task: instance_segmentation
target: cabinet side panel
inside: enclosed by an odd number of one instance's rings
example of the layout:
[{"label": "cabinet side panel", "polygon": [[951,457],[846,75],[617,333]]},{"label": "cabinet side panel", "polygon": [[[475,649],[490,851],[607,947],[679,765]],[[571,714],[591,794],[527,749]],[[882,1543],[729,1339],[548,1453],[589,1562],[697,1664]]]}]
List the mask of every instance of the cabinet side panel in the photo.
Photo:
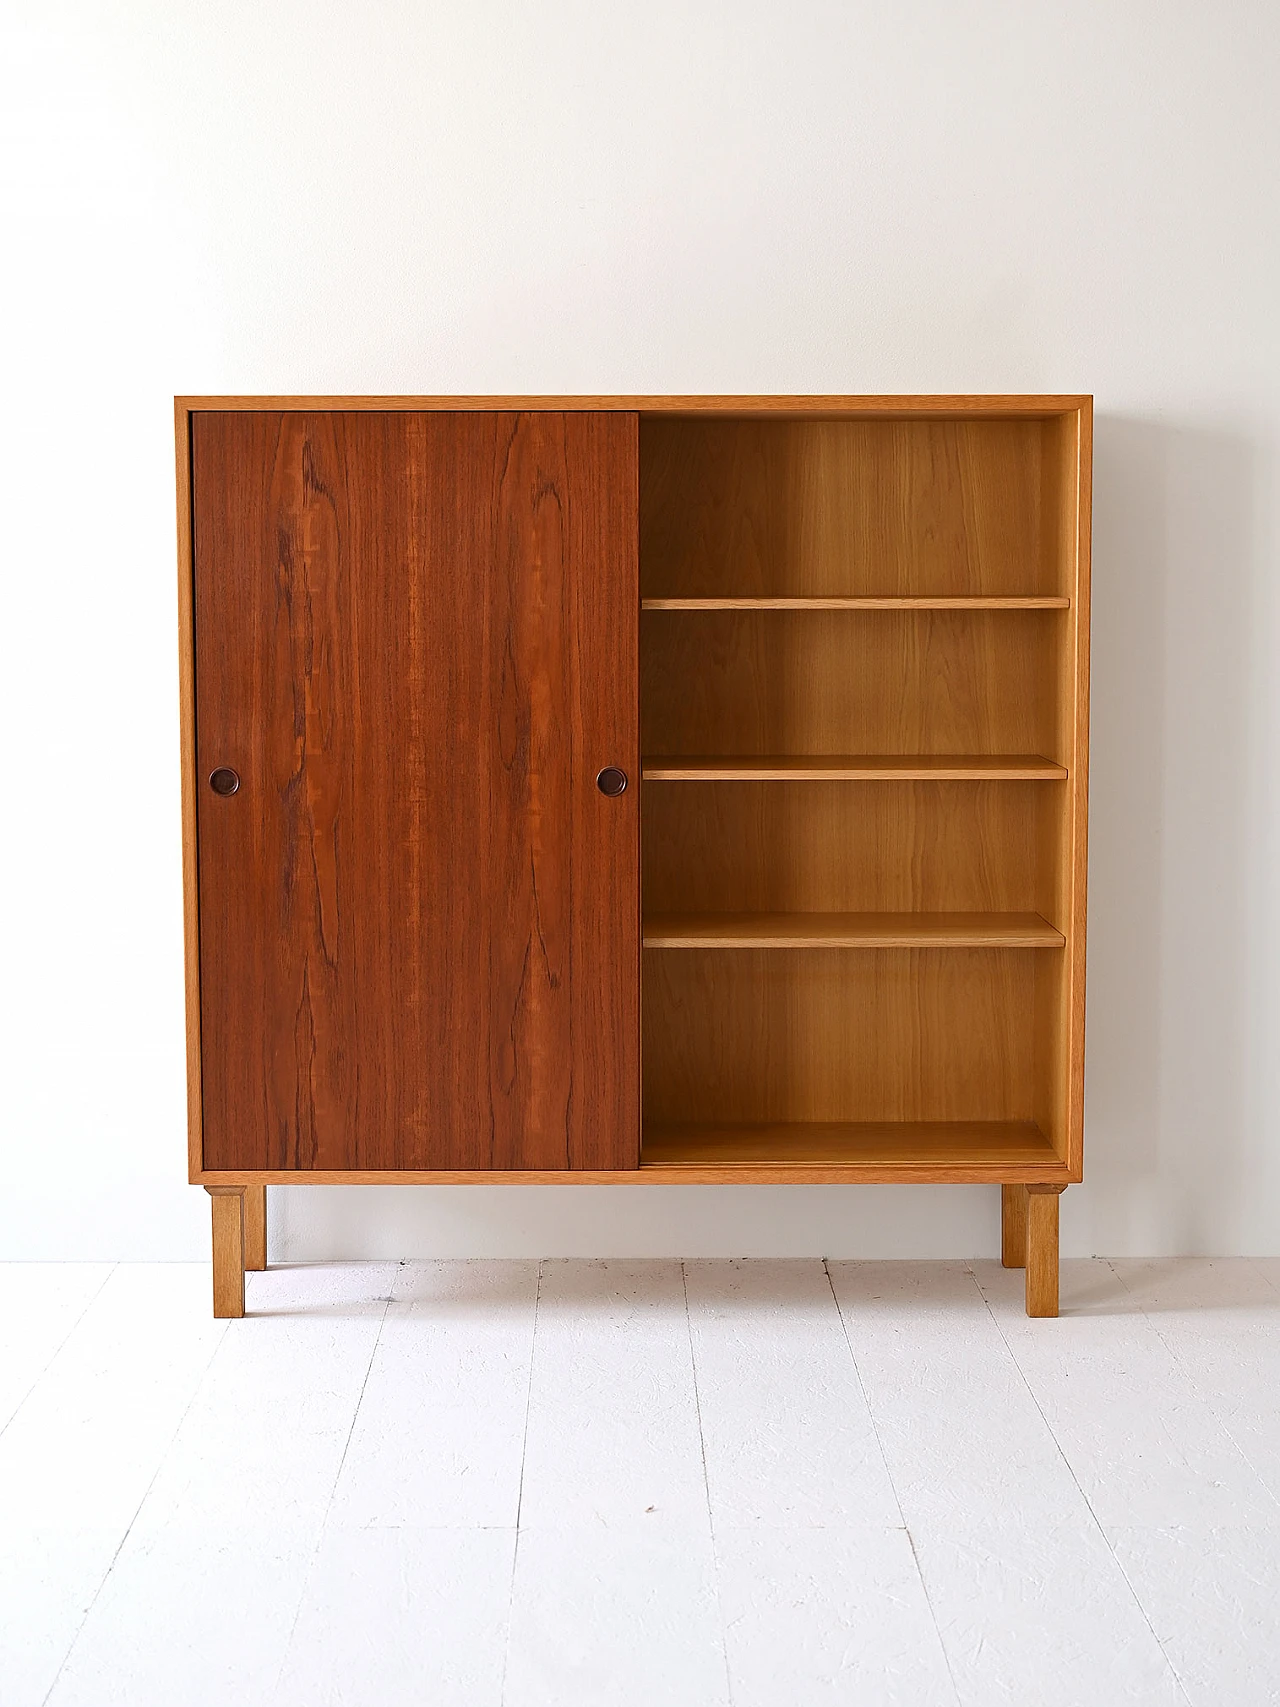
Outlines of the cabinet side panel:
[{"label": "cabinet side panel", "polygon": [[1085,956],[1087,861],[1088,736],[1092,418],[1088,401],[1080,409],[1044,424],[1048,484],[1054,496],[1050,513],[1062,585],[1073,601],[1062,627],[1058,666],[1058,735],[1054,754],[1070,771],[1055,811],[1045,816],[1040,867],[1050,877],[1051,895],[1046,913],[1068,939],[1059,965],[1042,964],[1037,987],[1038,1056],[1041,1064],[1037,1119],[1075,1179],[1081,1176],[1083,1147]]},{"label": "cabinet side panel", "polygon": [[201,1031],[200,1024],[200,994],[195,681],[190,432],[190,416],[180,401],[175,401],[175,447],[177,518],[180,771],[183,865],[185,1004],[189,1176],[195,1180],[203,1164]]},{"label": "cabinet side panel", "polygon": [[1092,399],[1085,399],[1076,413],[1074,458],[1077,475],[1077,500],[1074,531],[1075,559],[1073,688],[1074,692],[1074,773],[1071,785],[1073,812],[1071,852],[1072,878],[1068,952],[1071,982],[1069,996],[1069,1081],[1067,1099],[1065,1158],[1073,1175],[1079,1178],[1083,1168],[1089,758],[1093,416]]}]

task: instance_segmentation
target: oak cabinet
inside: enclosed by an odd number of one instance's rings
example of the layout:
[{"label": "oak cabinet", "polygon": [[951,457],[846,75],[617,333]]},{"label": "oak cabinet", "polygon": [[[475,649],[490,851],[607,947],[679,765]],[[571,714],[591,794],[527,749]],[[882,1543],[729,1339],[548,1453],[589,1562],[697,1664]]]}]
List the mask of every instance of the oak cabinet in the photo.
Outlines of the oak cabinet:
[{"label": "oak cabinet", "polygon": [[984,1182],[1004,1186],[1005,1261],[1028,1267],[1028,1310],[1056,1312],[1057,1193],[1081,1174],[1091,400],[1081,397],[936,398],[184,399],[177,401],[191,1177],[214,1194],[215,1309],[243,1311],[243,1268],[265,1262],[264,1184],[293,1181]]}]

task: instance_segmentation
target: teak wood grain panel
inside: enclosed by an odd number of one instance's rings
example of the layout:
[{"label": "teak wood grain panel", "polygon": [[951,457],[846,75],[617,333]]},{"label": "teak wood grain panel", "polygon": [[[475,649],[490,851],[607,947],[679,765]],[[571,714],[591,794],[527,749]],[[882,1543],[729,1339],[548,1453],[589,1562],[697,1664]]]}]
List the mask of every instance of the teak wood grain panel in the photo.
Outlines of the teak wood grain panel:
[{"label": "teak wood grain panel", "polygon": [[[244,412],[193,417],[197,749],[204,1164],[208,1170],[621,1169],[638,1163],[638,790],[606,800],[593,779],[605,763],[636,772],[636,420],[627,414]],[[202,781],[219,764],[240,771],[240,792],[220,799]]]},{"label": "teak wood grain panel", "polygon": [[642,745],[645,755],[706,754],[1037,754],[1060,760],[1057,657],[1065,632],[1066,613],[911,611],[846,612],[766,610],[695,613],[647,612],[641,618]]},{"label": "teak wood grain panel", "polygon": [[644,596],[1059,594],[1057,555],[1047,550],[1042,493],[1046,425],[1038,419],[790,419],[752,415],[737,420],[656,416],[641,423],[641,576]]}]

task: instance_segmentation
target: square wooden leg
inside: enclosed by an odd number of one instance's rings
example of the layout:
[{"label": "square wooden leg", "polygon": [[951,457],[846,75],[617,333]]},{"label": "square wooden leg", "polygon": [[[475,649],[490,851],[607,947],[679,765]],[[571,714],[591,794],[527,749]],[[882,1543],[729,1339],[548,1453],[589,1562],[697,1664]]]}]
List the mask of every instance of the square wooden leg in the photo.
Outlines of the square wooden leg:
[{"label": "square wooden leg", "polygon": [[1057,1317],[1059,1310],[1059,1198],[1062,1186],[1033,1186],[1026,1187],[1027,1205],[1026,1240],[1026,1314],[1030,1317]]},{"label": "square wooden leg", "polygon": [[243,1196],[245,1269],[249,1271],[264,1271],[267,1266],[266,1221],[266,1187],[261,1185],[252,1185],[245,1188]]},{"label": "square wooden leg", "polygon": [[1022,1184],[1002,1185],[1002,1264],[1007,1268],[1024,1268],[1026,1264],[1027,1232],[1027,1188]]},{"label": "square wooden leg", "polygon": [[244,1215],[243,1190],[235,1188],[207,1188],[210,1192],[212,1207],[213,1300],[215,1318],[239,1318],[244,1316]]}]

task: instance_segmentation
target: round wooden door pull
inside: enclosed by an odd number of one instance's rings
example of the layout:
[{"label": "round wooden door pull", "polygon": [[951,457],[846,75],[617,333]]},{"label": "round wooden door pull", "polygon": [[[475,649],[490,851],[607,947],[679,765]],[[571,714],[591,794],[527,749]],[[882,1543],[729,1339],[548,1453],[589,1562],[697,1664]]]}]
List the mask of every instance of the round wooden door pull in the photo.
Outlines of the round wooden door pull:
[{"label": "round wooden door pull", "polygon": [[625,772],[617,767],[609,766],[600,770],[596,779],[597,786],[601,793],[609,797],[620,796],[626,789],[628,780]]},{"label": "round wooden door pull", "polygon": [[223,797],[233,795],[240,787],[240,778],[237,772],[229,767],[218,767],[212,771],[209,777],[209,785],[214,793]]}]

